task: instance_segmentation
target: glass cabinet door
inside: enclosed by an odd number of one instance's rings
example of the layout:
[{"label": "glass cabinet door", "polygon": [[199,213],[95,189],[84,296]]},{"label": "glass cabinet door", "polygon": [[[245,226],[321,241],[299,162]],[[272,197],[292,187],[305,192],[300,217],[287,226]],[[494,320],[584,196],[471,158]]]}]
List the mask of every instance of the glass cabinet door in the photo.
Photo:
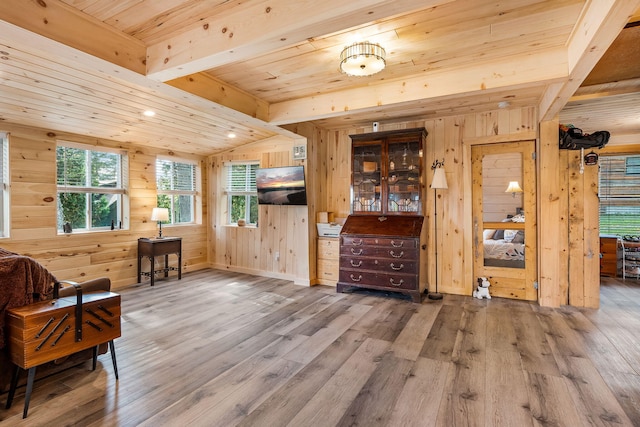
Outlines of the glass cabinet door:
[{"label": "glass cabinet door", "polygon": [[388,158],[387,171],[388,171],[386,183],[387,189],[387,212],[422,212],[421,205],[421,196],[420,171],[421,153],[419,141],[410,141],[408,142],[390,142],[388,146]]},{"label": "glass cabinet door", "polygon": [[382,207],[381,204],[382,192],[381,181],[382,171],[381,164],[382,145],[367,144],[353,147],[353,177],[352,188],[353,212],[380,212]]}]

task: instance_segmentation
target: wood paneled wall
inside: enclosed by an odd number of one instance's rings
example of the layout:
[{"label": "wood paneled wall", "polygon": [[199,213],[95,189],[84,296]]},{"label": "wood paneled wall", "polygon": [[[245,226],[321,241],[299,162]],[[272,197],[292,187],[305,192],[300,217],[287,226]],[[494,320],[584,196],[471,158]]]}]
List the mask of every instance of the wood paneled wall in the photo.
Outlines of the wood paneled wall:
[{"label": "wood paneled wall", "polygon": [[[540,138],[536,108],[530,107],[440,118],[432,120],[382,124],[381,131],[425,126],[428,132],[424,162],[425,166],[424,211],[428,231],[425,242],[428,248],[427,262],[421,267],[427,269],[429,288],[434,290],[434,191],[429,188],[432,178],[430,166],[435,159],[444,160],[449,189],[438,191],[438,225],[439,291],[470,296],[475,285],[472,275],[471,183],[470,146],[476,144],[489,144],[525,140],[538,140],[538,226],[539,240],[545,248],[539,248],[539,301],[541,305],[556,306],[567,304],[589,307],[598,307],[599,277],[597,259],[598,219],[597,196],[597,168],[587,169],[583,175],[576,168],[576,152],[558,153],[558,122],[553,122]],[[319,172],[326,175],[325,186],[327,194],[320,194],[317,205],[340,216],[347,216],[350,212],[351,134],[369,132],[371,128],[355,127],[350,129],[328,130],[307,127],[294,130],[310,139],[310,152],[317,143]]]},{"label": "wood paneled wall", "polygon": [[[311,278],[315,276],[315,240],[310,236],[315,236],[315,221],[309,221],[310,216],[309,212],[315,209],[313,201],[317,178],[314,170],[310,173],[305,160],[292,160],[293,145],[302,143],[283,137],[275,137],[260,142],[226,152],[209,158],[211,169],[211,191],[209,196],[213,212],[211,226],[213,231],[211,241],[212,265],[217,268],[291,280],[298,284],[305,285],[313,284]],[[224,192],[224,162],[258,160],[261,167],[272,167],[298,165],[304,165],[307,184],[309,206],[259,206],[259,214],[258,227],[227,225],[226,220],[227,215],[226,196]]]},{"label": "wood paneled wall", "polygon": [[[157,235],[157,224],[149,219],[152,208],[156,206],[155,161],[157,155],[170,156],[199,161],[202,169],[204,195],[207,185],[204,158],[186,153],[169,152],[165,150],[157,150],[84,136],[28,127],[2,123],[0,129],[9,133],[10,148],[11,210],[10,238],[0,239],[0,247],[37,259],[59,279],[79,281],[105,276],[110,278],[114,288],[135,283],[137,272],[137,238]],[[56,140],[62,140],[123,149],[129,153],[130,198],[130,229],[122,230],[58,235],[56,227]],[[207,199],[200,194],[203,223],[197,225],[163,226],[163,234],[183,237],[183,272],[208,267],[207,238]]]},{"label": "wood paneled wall", "polygon": [[[307,160],[293,162],[292,146],[301,142],[278,137],[205,159],[189,154],[150,149],[88,137],[14,125],[4,123],[0,130],[10,132],[11,208],[11,237],[0,241],[0,247],[37,258],[59,278],[79,281],[101,276],[110,276],[115,288],[136,282],[137,238],[156,234],[156,224],[147,220],[156,201],[155,178],[155,159],[158,154],[201,160],[203,181],[203,225],[165,227],[165,233],[184,237],[183,263],[187,270],[210,266],[290,279],[300,284],[314,284],[316,279],[315,218],[316,211],[330,211],[340,218],[350,213],[351,134],[369,132],[370,128],[325,130],[306,123],[288,128],[307,138]],[[472,247],[470,146],[538,138],[538,219],[540,304],[549,306],[570,305],[598,307],[599,297],[597,167],[586,167],[583,174],[579,173],[579,152],[558,152],[557,121],[538,124],[534,107],[381,125],[381,131],[425,126],[429,134],[425,148],[424,211],[428,231],[424,239],[428,255],[422,268],[426,270],[430,289],[434,287],[434,232],[433,225],[434,191],[429,189],[432,177],[430,166],[435,159],[444,160],[449,189],[438,191],[438,247],[440,292],[471,295],[474,285],[472,274]],[[58,139],[125,149],[130,154],[131,229],[85,234],[57,235],[56,224],[55,146]],[[258,159],[263,167],[305,164],[309,207],[261,206],[259,228],[225,226],[221,173],[224,160]]]}]

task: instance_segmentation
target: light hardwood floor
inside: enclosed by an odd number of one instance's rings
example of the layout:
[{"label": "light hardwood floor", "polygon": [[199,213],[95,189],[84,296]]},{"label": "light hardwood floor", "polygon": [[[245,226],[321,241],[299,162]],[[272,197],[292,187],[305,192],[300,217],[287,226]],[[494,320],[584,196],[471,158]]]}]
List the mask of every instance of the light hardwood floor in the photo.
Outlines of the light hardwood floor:
[{"label": "light hardwood floor", "polygon": [[116,383],[108,353],[100,357],[97,371],[90,371],[90,362],[36,382],[27,420],[21,419],[25,388],[19,388],[13,407],[5,411],[6,394],[1,397],[0,426],[55,426],[70,425],[93,426],[433,426],[640,426],[640,285],[632,280],[603,279],[601,310],[549,309],[528,303],[495,298],[491,301],[448,295],[442,300],[415,304],[406,299],[368,293],[336,294],[332,287],[298,287],[286,281],[213,270],[206,270],[156,282],[154,289],[145,284],[122,289],[123,335],[116,342],[120,379]]}]

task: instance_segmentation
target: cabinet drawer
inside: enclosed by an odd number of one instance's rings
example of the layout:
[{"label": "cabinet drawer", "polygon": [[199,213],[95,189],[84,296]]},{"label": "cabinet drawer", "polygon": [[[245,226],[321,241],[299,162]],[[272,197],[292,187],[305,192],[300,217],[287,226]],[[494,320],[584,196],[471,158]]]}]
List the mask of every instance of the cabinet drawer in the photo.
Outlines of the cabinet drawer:
[{"label": "cabinet drawer", "polygon": [[418,257],[417,249],[386,248],[365,246],[355,247],[345,247],[343,246],[340,253],[341,257],[366,257],[381,258],[411,260],[416,260]]},{"label": "cabinet drawer", "polygon": [[404,259],[400,260],[392,259],[378,259],[354,257],[342,257],[340,260],[340,267],[344,269],[369,270],[375,270],[386,273],[396,273],[417,274],[417,262],[414,260],[408,260]]},{"label": "cabinet drawer", "polygon": [[340,269],[340,282],[347,285],[375,287],[380,288],[386,288],[390,290],[397,289],[413,290],[417,289],[417,275],[413,274],[389,273],[370,271],[366,271],[351,269]]},{"label": "cabinet drawer", "polygon": [[333,260],[319,259],[317,263],[317,275],[319,279],[321,279],[337,281],[339,276],[339,264],[337,260]]},{"label": "cabinet drawer", "polygon": [[318,253],[318,258],[333,259],[337,260],[339,256],[340,250],[340,244],[338,239],[318,239],[317,249]]},{"label": "cabinet drawer", "polygon": [[389,238],[385,237],[372,237],[342,236],[342,242],[343,246],[355,247],[372,246],[377,246],[390,248],[407,249],[416,249],[418,246],[418,241],[415,239]]}]

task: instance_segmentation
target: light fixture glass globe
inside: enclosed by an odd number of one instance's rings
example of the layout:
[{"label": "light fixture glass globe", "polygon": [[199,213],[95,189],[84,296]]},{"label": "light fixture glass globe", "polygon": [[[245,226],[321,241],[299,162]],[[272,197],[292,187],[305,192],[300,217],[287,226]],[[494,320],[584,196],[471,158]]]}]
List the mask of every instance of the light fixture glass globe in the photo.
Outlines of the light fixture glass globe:
[{"label": "light fixture glass globe", "polygon": [[344,73],[351,76],[367,76],[372,75],[381,71],[385,68],[386,64],[385,60],[386,52],[379,44],[367,42],[358,42],[345,48],[340,55],[340,70]]}]

